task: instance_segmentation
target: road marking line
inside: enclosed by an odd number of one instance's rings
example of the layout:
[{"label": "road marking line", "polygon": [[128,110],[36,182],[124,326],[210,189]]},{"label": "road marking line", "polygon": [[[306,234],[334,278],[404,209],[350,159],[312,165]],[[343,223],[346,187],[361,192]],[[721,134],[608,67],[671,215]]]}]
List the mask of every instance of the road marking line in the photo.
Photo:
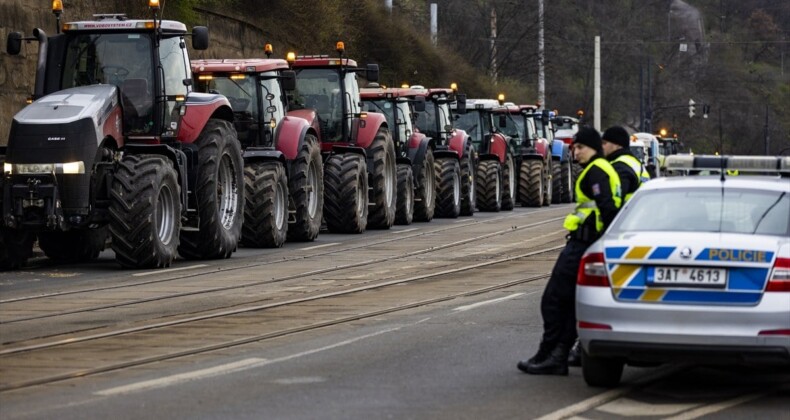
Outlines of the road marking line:
[{"label": "road marking line", "polygon": [[165,387],[192,380],[202,379],[268,365],[287,361],[320,352],[351,344],[358,341],[399,330],[403,327],[395,327],[360,336],[330,345],[274,359],[250,358],[222,365],[169,376],[106,389],[94,393],[93,395],[110,396]]},{"label": "road marking line", "polygon": [[193,266],[172,268],[164,269],[153,271],[131,274],[137,277],[142,276],[146,276],[156,274],[164,274],[172,272],[192,269],[205,267],[209,266],[206,264],[191,265]]},{"label": "road marking line", "polygon": [[340,243],[328,243],[326,244],[319,245],[303,248],[300,249],[302,250],[312,250],[330,246],[337,245]]},{"label": "road marking line", "polygon": [[95,395],[107,396],[154,388],[159,388],[178,383],[207,377],[216,376],[266,364],[268,360],[260,358],[249,358],[240,361],[212,367],[150,380],[143,381],[122,386],[111,388],[96,392]]},{"label": "road marking line", "polygon": [[719,402],[694,409],[666,419],[664,420],[689,420],[694,419],[718,412],[757,399],[767,396],[767,393],[754,393]]},{"label": "road marking line", "polygon": [[418,230],[418,228],[408,228],[410,229],[398,230],[393,230],[392,233],[394,234],[398,234]]},{"label": "road marking line", "polygon": [[[452,310],[456,311],[465,311],[489,304],[497,303],[518,297],[526,294],[524,293],[516,293],[503,297],[486,301],[478,302],[473,304],[457,307]],[[533,292],[529,294],[537,293]]]}]

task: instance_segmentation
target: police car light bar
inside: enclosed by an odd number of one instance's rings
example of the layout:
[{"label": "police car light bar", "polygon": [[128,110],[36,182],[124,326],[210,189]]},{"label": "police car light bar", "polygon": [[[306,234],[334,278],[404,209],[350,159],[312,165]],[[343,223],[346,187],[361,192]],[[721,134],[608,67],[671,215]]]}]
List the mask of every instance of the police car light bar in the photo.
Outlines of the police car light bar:
[{"label": "police car light bar", "polygon": [[724,156],[702,155],[671,155],[666,158],[666,169],[671,170],[724,170],[744,172],[777,173],[785,173],[790,174],[790,156]]}]

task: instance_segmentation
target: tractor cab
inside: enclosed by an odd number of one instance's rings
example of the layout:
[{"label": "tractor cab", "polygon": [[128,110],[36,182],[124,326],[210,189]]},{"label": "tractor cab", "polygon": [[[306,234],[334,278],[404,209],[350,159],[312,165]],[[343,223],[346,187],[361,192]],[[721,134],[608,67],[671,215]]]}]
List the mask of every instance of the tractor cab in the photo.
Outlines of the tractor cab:
[{"label": "tractor cab", "polygon": [[396,150],[401,157],[408,157],[409,139],[415,131],[413,123],[415,112],[411,111],[422,112],[425,108],[425,102],[423,97],[416,99],[409,99],[415,97],[415,92],[408,88],[386,88],[375,87],[371,88],[362,88],[361,95],[365,110],[369,112],[383,113],[392,132]]},{"label": "tractor cab", "polygon": [[458,128],[466,131],[471,138],[476,150],[481,151],[486,140],[491,138],[492,134],[500,131],[497,124],[494,120],[494,110],[501,106],[495,99],[469,99],[466,104],[467,111],[463,114],[460,114],[456,124]]},{"label": "tractor cab", "polygon": [[[424,111],[418,112],[416,120],[416,125],[418,129],[429,137],[434,139],[441,145],[447,145],[449,140],[454,134],[453,129],[456,118],[450,108],[451,104],[457,103],[464,107],[466,103],[465,95],[461,94],[457,94],[455,89],[435,88],[427,89],[419,85],[415,85],[410,88],[421,96],[425,97],[431,103],[426,106]],[[460,115],[466,110],[458,108],[455,112]]]}]

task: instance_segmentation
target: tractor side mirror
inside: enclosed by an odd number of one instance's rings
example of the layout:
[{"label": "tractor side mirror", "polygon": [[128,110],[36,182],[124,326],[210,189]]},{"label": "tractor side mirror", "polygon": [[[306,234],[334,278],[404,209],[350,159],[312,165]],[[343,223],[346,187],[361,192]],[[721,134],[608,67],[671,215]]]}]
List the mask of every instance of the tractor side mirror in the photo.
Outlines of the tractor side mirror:
[{"label": "tractor side mirror", "polygon": [[295,71],[291,70],[285,70],[281,72],[281,85],[284,91],[294,91],[296,88],[296,78]]},{"label": "tractor side mirror", "polygon": [[548,125],[550,121],[549,112],[549,111],[544,109],[541,114],[541,119],[544,125]]},{"label": "tractor side mirror", "polygon": [[366,69],[366,80],[369,82],[378,82],[379,78],[379,68],[378,64],[367,64]]},{"label": "tractor side mirror", "polygon": [[465,94],[457,94],[456,97],[456,113],[459,114],[464,114],[467,112],[466,105],[466,101],[467,99]]},{"label": "tractor side mirror", "polygon": [[192,33],[192,45],[195,50],[207,50],[209,42],[208,28],[204,26],[194,26]]},{"label": "tractor side mirror", "polygon": [[507,126],[507,116],[503,114],[504,115],[499,115],[498,124],[499,127],[502,128],[506,128]]},{"label": "tractor side mirror", "polygon": [[7,37],[7,41],[6,50],[9,55],[17,55],[20,53],[21,49],[22,34],[18,32],[10,32]]},{"label": "tractor side mirror", "polygon": [[425,97],[421,96],[417,96],[413,101],[413,108],[415,112],[424,112],[426,108]]}]

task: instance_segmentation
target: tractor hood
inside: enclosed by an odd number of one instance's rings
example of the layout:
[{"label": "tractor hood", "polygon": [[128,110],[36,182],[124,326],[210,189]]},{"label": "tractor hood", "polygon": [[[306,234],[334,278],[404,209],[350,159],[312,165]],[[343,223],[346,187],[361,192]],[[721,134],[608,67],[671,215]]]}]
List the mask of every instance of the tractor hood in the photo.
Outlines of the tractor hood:
[{"label": "tractor hood", "polygon": [[118,102],[117,86],[109,84],[94,85],[71,88],[56,92],[41,98],[23,109],[15,115],[14,120],[22,124],[64,124],[87,118],[92,119],[96,127],[101,127],[104,121],[102,117],[107,115]]}]

